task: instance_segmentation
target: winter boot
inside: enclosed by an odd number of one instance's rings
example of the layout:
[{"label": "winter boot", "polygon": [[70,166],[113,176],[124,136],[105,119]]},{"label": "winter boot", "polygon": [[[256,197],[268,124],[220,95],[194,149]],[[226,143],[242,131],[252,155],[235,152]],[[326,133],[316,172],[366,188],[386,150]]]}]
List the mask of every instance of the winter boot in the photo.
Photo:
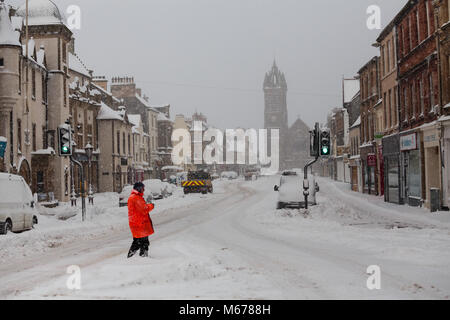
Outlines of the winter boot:
[{"label": "winter boot", "polygon": [[128,259],[132,257],[136,254],[138,250],[130,250],[128,253],[127,259],[128,257]]},{"label": "winter boot", "polygon": [[141,250],[140,255],[142,257],[149,257],[149,253],[148,250]]}]

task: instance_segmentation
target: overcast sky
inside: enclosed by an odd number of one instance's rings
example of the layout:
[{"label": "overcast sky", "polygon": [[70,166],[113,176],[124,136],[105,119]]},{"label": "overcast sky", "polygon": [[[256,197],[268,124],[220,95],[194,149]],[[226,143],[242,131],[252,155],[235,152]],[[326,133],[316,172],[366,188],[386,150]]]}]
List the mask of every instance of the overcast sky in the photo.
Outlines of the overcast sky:
[{"label": "overcast sky", "polygon": [[[262,88],[265,73],[270,69],[275,58],[280,69],[285,73],[288,85],[289,122],[293,123],[299,115],[311,127],[315,121],[324,122],[330,109],[342,105],[341,76],[351,77],[372,57],[380,52],[371,46],[381,30],[369,30],[366,26],[368,6],[375,4],[381,7],[383,27],[390,21],[406,2],[405,0],[155,0],[53,0],[63,12],[72,4],[79,5],[82,11],[82,29],[75,32],[77,52],[89,68],[94,70],[94,75],[117,76],[134,76],[137,83],[150,98],[152,104],[170,103],[172,107],[172,118],[179,113],[189,116],[196,111],[203,112],[211,123],[222,128],[248,127],[259,128],[264,127],[264,98]],[[11,4],[21,4],[21,0],[5,0]]]}]

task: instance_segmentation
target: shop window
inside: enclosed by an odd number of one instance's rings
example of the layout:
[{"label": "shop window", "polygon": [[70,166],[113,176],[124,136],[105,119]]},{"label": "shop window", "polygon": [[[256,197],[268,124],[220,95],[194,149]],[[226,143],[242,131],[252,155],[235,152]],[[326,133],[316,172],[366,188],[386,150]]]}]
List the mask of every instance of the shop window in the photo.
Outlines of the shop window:
[{"label": "shop window", "polygon": [[18,146],[18,150],[20,150],[21,152],[22,146],[22,132],[21,121],[19,118],[17,121],[17,132]]},{"label": "shop window", "polygon": [[32,99],[35,100],[36,98],[36,74],[35,69],[32,69]]},{"label": "shop window", "polygon": [[44,193],[45,191],[44,175],[43,171],[38,171],[37,174],[37,193]]},{"label": "shop window", "polygon": [[36,125],[34,122],[32,125],[32,150],[35,151],[37,150],[37,146],[36,129]]},{"label": "shop window", "polygon": [[408,194],[410,197],[421,198],[421,173],[420,154],[420,150],[416,150],[409,153],[408,176]]}]

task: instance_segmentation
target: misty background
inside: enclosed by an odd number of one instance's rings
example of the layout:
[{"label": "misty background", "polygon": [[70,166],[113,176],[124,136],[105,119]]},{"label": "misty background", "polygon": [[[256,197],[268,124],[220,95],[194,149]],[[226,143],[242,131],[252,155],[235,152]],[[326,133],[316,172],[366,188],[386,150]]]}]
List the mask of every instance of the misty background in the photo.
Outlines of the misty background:
[{"label": "misty background", "polygon": [[[403,0],[330,0],[316,1],[294,0],[112,0],[53,0],[67,17],[66,8],[73,4],[80,6],[82,14],[81,30],[74,30],[76,41],[76,51],[88,68],[94,70],[94,75],[117,76],[134,76],[136,82],[150,98],[151,105],[171,104],[172,119],[177,114],[191,115],[196,111],[204,113],[208,118],[208,122],[220,128],[264,128],[264,97],[262,88],[265,73],[270,70],[275,58],[280,69],[285,73],[288,86],[288,107],[290,125],[300,116],[311,127],[316,121],[324,122],[327,114],[332,108],[342,106],[342,77],[352,77],[372,57],[379,54],[379,50],[371,46],[375,41],[381,30],[369,30],[366,26],[368,5],[378,5],[381,9],[383,29],[407,1]],[[20,5],[25,0],[6,0],[7,4]]]}]

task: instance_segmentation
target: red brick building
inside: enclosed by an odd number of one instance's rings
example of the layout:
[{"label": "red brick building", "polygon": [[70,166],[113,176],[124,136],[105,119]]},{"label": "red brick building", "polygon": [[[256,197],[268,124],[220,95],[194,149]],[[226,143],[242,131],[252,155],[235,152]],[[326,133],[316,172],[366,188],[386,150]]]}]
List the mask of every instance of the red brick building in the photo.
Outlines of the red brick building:
[{"label": "red brick building", "polygon": [[359,70],[360,85],[361,91],[361,143],[360,150],[362,170],[363,192],[366,193],[379,195],[382,192],[379,189],[379,167],[377,159],[378,149],[375,137],[377,118],[377,109],[379,112],[381,103],[380,96],[379,56],[375,56]]},{"label": "red brick building", "polygon": [[437,45],[435,29],[436,24],[433,4],[433,0],[411,0],[401,10],[394,20],[397,30],[397,44],[399,99],[400,147],[403,169],[402,167],[403,177],[401,183],[402,195],[409,205],[429,205],[430,193],[430,188],[440,188],[440,158],[439,135],[436,121],[441,113],[439,102],[439,85]]}]

